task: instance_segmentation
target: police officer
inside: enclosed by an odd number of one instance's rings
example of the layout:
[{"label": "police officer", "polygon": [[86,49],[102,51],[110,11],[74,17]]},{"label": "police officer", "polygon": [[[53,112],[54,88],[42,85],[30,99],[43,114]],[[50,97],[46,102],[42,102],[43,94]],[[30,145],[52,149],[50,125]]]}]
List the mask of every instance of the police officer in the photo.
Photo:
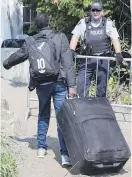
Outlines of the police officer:
[{"label": "police officer", "polygon": [[[81,19],[75,27],[72,32],[73,35],[70,43],[70,47],[72,51],[73,55],[75,55],[75,50],[77,45],[80,38],[83,42],[83,45],[85,48],[86,55],[103,56],[110,56],[111,54],[111,43],[112,41],[115,50],[116,56],[116,61],[119,66],[123,62],[123,57],[121,53],[121,48],[119,39],[119,35],[115,26],[113,22],[109,19],[105,18],[102,14],[103,7],[101,2],[96,2],[91,5],[91,13],[89,17]],[[106,97],[107,76],[108,70],[108,60],[100,60],[94,59],[90,59],[92,60],[88,60],[87,68],[87,72],[85,74],[85,63],[87,63],[83,60],[79,66],[78,80],[77,89],[79,95],[82,96],[88,96],[90,83],[93,75],[97,69],[98,67],[97,80],[97,85],[96,96],[101,97]],[[85,81],[85,77],[86,75],[86,79]]]}]

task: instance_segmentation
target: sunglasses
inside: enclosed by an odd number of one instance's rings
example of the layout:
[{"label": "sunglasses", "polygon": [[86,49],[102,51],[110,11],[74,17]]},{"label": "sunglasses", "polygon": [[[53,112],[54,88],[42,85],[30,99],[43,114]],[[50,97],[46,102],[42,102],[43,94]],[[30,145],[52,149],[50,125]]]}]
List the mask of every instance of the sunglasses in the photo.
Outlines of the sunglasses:
[{"label": "sunglasses", "polygon": [[92,12],[100,12],[101,10],[96,9],[92,9]]}]

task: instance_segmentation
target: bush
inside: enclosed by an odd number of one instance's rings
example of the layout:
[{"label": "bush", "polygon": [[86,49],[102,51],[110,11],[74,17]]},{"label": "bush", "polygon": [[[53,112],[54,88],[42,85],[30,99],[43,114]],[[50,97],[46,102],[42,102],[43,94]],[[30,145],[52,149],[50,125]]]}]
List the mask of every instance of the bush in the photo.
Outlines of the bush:
[{"label": "bush", "polygon": [[13,142],[14,141],[4,135],[2,135],[1,138],[1,152],[0,157],[1,155],[0,171],[0,176],[3,177],[17,177],[18,173],[17,166],[17,161],[16,163],[15,155],[11,149],[12,148],[13,150],[12,144]]}]

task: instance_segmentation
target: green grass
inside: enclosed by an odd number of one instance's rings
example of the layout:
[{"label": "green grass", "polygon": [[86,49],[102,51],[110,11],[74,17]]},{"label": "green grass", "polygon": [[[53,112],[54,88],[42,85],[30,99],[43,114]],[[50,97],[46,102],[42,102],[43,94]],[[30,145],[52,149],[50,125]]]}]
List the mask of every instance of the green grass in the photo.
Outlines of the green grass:
[{"label": "green grass", "polygon": [[13,146],[12,148],[12,144],[11,146],[13,140],[12,140],[4,135],[2,135],[1,138],[1,144],[0,155],[1,159],[0,168],[0,176],[3,177],[17,177],[18,175],[17,163],[16,160],[14,152],[12,150]]}]

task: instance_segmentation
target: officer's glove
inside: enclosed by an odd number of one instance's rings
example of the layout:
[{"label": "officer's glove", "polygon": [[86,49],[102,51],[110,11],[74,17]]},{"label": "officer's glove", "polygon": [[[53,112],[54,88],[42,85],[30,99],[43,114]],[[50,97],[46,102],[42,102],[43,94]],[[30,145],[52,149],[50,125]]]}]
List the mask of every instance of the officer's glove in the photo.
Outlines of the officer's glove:
[{"label": "officer's glove", "polygon": [[123,61],[123,57],[121,53],[116,53],[116,61],[117,65],[121,65]]},{"label": "officer's glove", "polygon": [[5,60],[3,63],[3,67],[8,70],[12,67],[10,66],[9,65],[8,60]]},{"label": "officer's glove", "polygon": [[77,56],[77,52],[76,54],[75,50],[71,49],[72,55],[74,58]]}]

